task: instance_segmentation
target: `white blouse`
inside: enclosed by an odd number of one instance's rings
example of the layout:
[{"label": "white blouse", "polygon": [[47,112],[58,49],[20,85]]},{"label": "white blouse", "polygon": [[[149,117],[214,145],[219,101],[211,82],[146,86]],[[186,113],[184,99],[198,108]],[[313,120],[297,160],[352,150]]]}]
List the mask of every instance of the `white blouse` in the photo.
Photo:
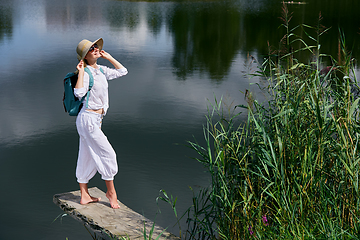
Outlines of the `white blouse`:
[{"label": "white blouse", "polygon": [[[108,92],[108,84],[107,80],[111,80],[125,75],[128,73],[127,68],[115,69],[100,65],[99,64],[97,69],[90,66],[86,66],[91,72],[94,79],[94,83],[92,89],[90,90],[90,94],[88,102],[88,106],[87,109],[96,110],[103,108],[105,115],[109,107]],[[84,87],[80,88],[74,88],[74,95],[80,99],[88,92],[89,86],[89,76],[87,72],[84,72],[84,76],[83,81]],[[86,97],[83,102],[83,107],[86,107]],[[104,74],[100,71],[100,67],[103,69]]]}]

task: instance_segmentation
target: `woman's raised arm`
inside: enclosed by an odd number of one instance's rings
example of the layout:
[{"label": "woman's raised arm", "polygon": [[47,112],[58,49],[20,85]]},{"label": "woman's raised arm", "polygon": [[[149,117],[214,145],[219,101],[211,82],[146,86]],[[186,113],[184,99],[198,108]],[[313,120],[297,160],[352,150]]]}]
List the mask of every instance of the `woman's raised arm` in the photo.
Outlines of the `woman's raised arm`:
[{"label": "woman's raised arm", "polygon": [[120,69],[125,67],[108,53],[103,50],[101,50],[100,53],[101,57],[109,61],[115,68],[116,69]]}]

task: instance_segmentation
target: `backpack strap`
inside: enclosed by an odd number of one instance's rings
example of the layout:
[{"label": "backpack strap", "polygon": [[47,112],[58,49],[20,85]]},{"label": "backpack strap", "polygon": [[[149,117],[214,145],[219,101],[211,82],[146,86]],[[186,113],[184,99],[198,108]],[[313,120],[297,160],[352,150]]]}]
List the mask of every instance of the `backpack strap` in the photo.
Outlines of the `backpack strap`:
[{"label": "backpack strap", "polygon": [[88,103],[90,92],[91,89],[94,83],[94,79],[90,70],[90,68],[89,70],[87,67],[83,69],[88,73],[89,77],[89,88],[87,93],[86,108],[88,108]]}]

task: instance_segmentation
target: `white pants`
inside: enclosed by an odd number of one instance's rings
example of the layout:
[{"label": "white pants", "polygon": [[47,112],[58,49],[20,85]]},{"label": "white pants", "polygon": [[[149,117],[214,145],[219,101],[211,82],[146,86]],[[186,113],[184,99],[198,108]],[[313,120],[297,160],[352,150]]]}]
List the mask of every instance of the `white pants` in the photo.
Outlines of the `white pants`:
[{"label": "white pants", "polygon": [[86,111],[84,106],[76,119],[77,130],[80,137],[79,150],[76,171],[76,175],[78,183],[86,183],[98,172],[100,173],[103,180],[113,180],[115,175],[117,174],[118,168],[115,152],[104,133],[101,131],[102,118],[102,114]]}]

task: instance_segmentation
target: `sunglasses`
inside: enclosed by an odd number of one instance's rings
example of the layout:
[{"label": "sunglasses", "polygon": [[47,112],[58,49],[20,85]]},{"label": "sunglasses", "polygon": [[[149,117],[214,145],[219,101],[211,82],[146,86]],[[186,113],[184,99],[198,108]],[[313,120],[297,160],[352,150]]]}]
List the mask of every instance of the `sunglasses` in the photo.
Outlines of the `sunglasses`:
[{"label": "sunglasses", "polygon": [[93,52],[95,49],[96,47],[98,49],[99,48],[97,44],[95,44],[89,48],[89,52]]}]

